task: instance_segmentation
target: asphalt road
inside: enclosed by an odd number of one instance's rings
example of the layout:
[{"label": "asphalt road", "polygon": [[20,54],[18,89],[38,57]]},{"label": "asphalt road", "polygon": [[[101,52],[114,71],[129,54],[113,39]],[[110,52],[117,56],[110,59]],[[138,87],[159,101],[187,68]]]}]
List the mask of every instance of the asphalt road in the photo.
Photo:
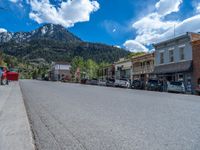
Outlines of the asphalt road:
[{"label": "asphalt road", "polygon": [[33,131],[36,145],[39,150],[200,150],[200,97],[194,96],[143,91],[124,89],[102,87],[74,84],[50,82],[45,82],[26,80],[20,82],[29,116],[31,121]]}]

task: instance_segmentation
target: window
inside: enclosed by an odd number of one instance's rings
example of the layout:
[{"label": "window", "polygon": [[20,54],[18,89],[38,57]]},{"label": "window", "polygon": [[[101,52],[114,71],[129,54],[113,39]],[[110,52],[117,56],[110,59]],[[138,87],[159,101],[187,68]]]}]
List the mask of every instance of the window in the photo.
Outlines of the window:
[{"label": "window", "polygon": [[173,50],[169,50],[169,60],[170,62],[174,62],[174,51]]},{"label": "window", "polygon": [[180,47],[182,48],[179,48],[179,54],[180,60],[184,60],[185,58],[184,51],[184,47]]},{"label": "window", "polygon": [[163,64],[164,62],[164,52],[160,52],[160,64]]},{"label": "window", "polygon": [[178,81],[184,81],[184,75],[182,74],[178,74]]}]

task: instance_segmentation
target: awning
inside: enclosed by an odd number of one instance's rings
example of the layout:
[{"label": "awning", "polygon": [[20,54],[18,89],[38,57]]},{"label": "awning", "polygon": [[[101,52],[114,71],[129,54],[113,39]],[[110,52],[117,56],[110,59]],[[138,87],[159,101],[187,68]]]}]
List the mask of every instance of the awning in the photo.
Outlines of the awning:
[{"label": "awning", "polygon": [[184,72],[191,71],[192,69],[192,62],[191,60],[189,61],[184,61],[182,62],[169,64],[165,65],[155,66],[154,71],[155,74],[159,74],[174,73]]}]

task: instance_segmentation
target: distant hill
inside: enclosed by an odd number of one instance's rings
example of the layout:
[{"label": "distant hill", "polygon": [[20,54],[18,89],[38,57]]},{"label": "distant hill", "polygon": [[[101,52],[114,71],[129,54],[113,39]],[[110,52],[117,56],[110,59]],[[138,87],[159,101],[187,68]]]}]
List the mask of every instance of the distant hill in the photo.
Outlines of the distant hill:
[{"label": "distant hill", "polygon": [[18,32],[14,33],[10,32],[4,32],[0,33],[0,50],[3,50],[7,54],[28,60],[44,60],[48,62],[55,61],[70,61],[76,56],[80,56],[86,59],[92,59],[97,62],[105,61],[110,63],[118,60],[119,58],[127,56],[129,52],[123,49],[117,48],[113,46],[109,46],[104,44],[95,43],[91,43],[83,41],[79,38],[71,33],[60,25],[47,24],[39,28],[30,32]]}]

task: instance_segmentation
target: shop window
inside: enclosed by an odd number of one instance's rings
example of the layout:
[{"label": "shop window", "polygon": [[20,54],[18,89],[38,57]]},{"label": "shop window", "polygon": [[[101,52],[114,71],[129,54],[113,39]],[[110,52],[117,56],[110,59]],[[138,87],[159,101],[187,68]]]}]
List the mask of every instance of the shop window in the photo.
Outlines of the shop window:
[{"label": "shop window", "polygon": [[184,77],[183,74],[179,74],[178,77],[178,81],[184,81]]}]

